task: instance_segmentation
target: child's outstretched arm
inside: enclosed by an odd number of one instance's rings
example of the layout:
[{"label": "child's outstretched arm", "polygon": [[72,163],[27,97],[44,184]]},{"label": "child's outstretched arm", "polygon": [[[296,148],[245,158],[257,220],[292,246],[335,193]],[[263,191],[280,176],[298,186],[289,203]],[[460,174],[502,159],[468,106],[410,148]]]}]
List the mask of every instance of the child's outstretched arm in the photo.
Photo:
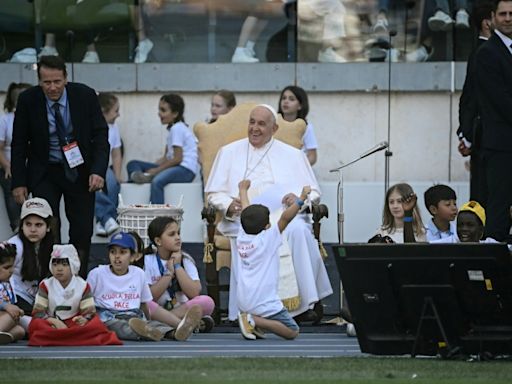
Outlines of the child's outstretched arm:
[{"label": "child's outstretched arm", "polygon": [[289,223],[296,215],[304,203],[304,200],[306,200],[308,195],[311,191],[311,186],[304,186],[301,193],[300,197],[284,211],[281,216],[278,222],[278,227],[280,232],[283,232],[286,227]]},{"label": "child's outstretched arm", "polygon": [[404,243],[415,243],[416,241],[414,234],[413,219],[413,214],[417,201],[417,197],[415,193],[410,194],[402,197],[402,205],[404,212],[403,225],[404,223]]},{"label": "child's outstretched arm", "polygon": [[245,179],[239,182],[239,191],[242,208],[242,210],[246,208],[246,207],[250,205],[250,202],[248,196],[248,190],[250,187],[250,180],[246,179]]}]

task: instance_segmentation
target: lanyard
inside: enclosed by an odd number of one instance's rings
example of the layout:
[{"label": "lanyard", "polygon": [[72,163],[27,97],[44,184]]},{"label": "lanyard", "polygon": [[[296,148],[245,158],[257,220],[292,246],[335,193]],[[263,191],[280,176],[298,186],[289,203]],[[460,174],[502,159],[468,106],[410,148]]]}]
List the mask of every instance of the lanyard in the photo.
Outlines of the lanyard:
[{"label": "lanyard", "polygon": [[[167,288],[167,292],[168,292],[170,296],[170,300],[172,300],[175,296],[176,292],[178,289],[178,283],[176,278],[175,275],[172,279],[171,283]],[[160,273],[160,275],[163,276],[166,270],[163,265],[162,261],[158,253],[155,254],[157,261],[158,266]]]},{"label": "lanyard", "polygon": [[9,299],[9,303],[13,304],[17,301],[15,299],[15,295],[11,285],[9,282],[5,283],[6,282],[1,282],[1,284]]}]

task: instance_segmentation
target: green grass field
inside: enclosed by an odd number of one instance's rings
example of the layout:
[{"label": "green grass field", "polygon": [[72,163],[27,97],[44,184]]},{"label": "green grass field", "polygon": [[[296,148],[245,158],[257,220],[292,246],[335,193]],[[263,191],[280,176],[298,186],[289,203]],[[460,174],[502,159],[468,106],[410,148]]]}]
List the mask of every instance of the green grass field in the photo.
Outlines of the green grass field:
[{"label": "green grass field", "polygon": [[474,362],[450,361],[435,359],[428,359],[359,357],[354,358],[235,358],[161,359],[0,359],[0,383],[92,383],[96,382],[117,383],[222,383],[228,382],[257,384],[310,382],[315,383],[443,383],[510,383],[512,379],[512,361]]}]

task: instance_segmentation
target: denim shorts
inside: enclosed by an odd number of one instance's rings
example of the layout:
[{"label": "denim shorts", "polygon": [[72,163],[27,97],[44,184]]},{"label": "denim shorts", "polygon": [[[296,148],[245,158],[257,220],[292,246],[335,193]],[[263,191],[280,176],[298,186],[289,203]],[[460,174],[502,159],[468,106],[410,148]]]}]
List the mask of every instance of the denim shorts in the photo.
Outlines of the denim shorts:
[{"label": "denim shorts", "polygon": [[265,318],[278,321],[284,324],[285,326],[294,331],[299,331],[299,327],[286,308],[283,308],[282,310],[275,314],[267,317]]}]

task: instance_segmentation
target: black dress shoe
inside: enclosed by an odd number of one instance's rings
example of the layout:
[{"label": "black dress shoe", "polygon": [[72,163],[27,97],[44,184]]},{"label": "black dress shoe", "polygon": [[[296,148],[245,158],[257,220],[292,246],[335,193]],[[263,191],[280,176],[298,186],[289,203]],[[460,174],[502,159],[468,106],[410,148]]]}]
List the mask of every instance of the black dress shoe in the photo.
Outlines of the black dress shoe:
[{"label": "black dress shoe", "polygon": [[297,323],[308,322],[316,322],[318,319],[318,317],[315,311],[310,309],[294,317],[294,319]]}]

